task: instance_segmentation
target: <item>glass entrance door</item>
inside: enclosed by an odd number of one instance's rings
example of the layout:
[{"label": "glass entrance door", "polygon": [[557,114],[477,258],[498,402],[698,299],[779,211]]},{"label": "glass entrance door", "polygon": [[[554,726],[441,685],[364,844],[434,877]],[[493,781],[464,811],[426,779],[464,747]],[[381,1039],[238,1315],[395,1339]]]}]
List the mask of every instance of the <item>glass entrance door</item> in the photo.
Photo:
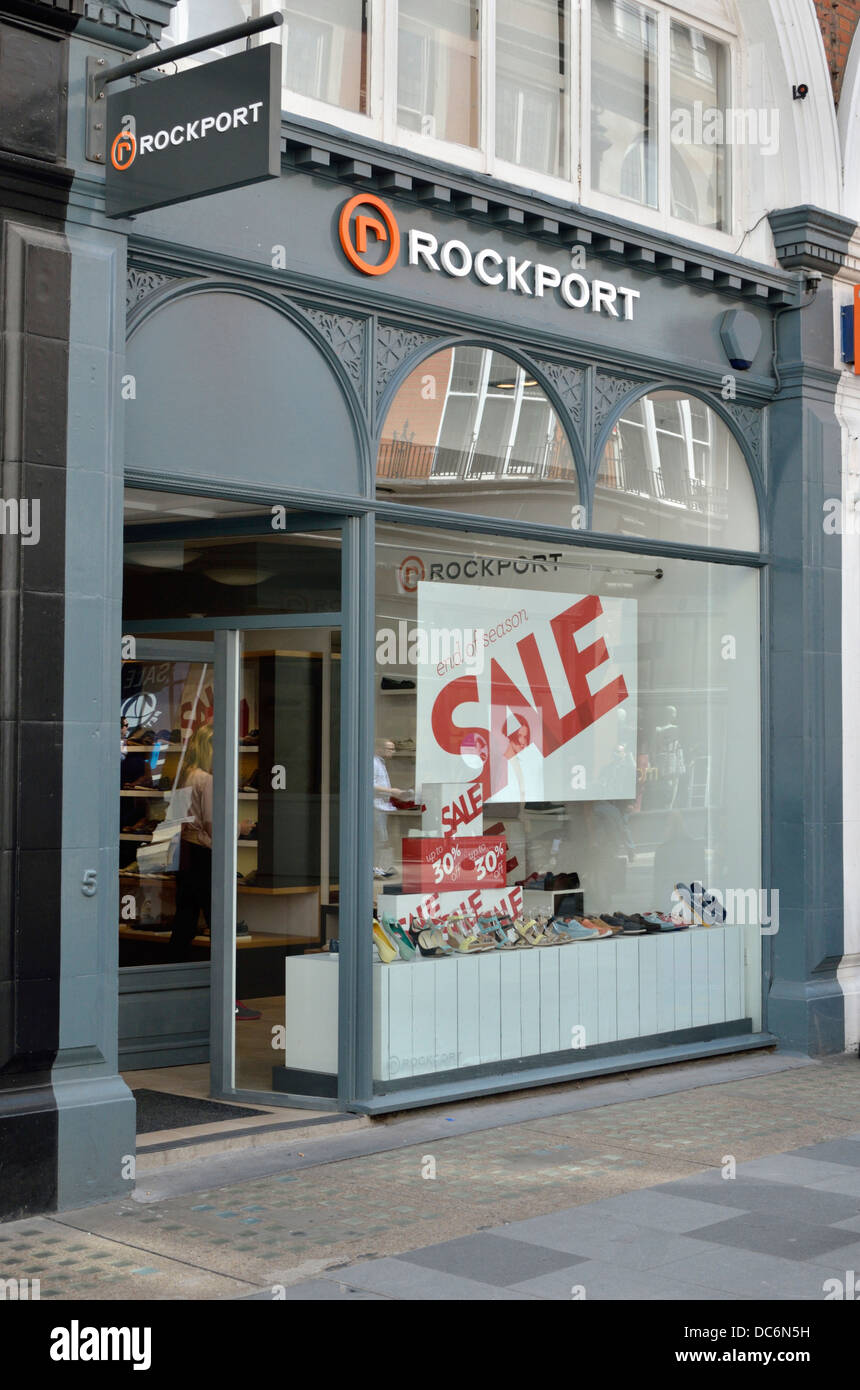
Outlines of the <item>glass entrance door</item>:
[{"label": "glass entrance door", "polygon": [[[194,1020],[195,1062],[209,1060],[211,1093],[220,1099],[234,1095],[289,1104],[333,1103],[338,1094],[338,914],[340,875],[342,517],[278,507],[257,509],[210,499],[128,491],[123,624],[138,642],[185,644],[162,674],[170,700],[128,675],[124,693],[137,726],[146,694],[157,702],[147,714],[165,754],[147,799],[165,805],[181,828],[150,826],[157,816],[136,806],[127,832],[139,838],[122,843],[121,869],[140,874],[138,844],[158,875],[158,904],[150,893],[147,911],[159,918],[148,964],[177,967],[147,977],[135,1000],[137,1030],[181,1028],[187,1045],[189,997],[209,1018]],[[177,1048],[162,1063],[148,1057],[143,1066],[178,1065]],[[128,927],[139,955],[146,933]],[[178,708],[190,703],[187,730]],[[145,782],[122,789],[143,795]],[[132,906],[139,915],[144,901],[138,893]],[[195,649],[208,664],[193,663]]]},{"label": "glass entrance door", "polygon": [[337,1095],[337,1070],[341,645],[339,628],[322,626],[245,632],[241,636],[237,720],[235,943],[234,1085],[238,1090],[330,1098]]},{"label": "glass entrance door", "polygon": [[[120,710],[119,957],[123,968],[208,961],[210,952],[214,701],[215,671],[213,642],[205,636],[175,640],[144,638],[125,636]],[[155,1052],[175,1033],[177,1053],[187,1044],[195,1055],[209,1042],[201,1036],[195,1048],[179,1023],[165,1015],[151,1033],[164,1035],[151,1050]],[[206,1028],[202,1015],[198,1032]]]}]

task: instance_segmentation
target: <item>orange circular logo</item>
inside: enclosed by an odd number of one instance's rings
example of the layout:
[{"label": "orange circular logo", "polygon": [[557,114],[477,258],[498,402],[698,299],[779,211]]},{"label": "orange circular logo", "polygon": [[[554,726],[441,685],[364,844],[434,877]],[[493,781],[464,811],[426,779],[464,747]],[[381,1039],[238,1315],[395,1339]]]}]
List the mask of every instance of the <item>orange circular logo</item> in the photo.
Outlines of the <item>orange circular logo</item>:
[{"label": "orange circular logo", "polygon": [[136,137],[130,131],[122,130],[114,139],[111,146],[110,155],[111,163],[115,169],[121,172],[130,167],[136,156]]},{"label": "orange circular logo", "polygon": [[419,582],[424,580],[426,572],[424,564],[420,556],[410,555],[401,560],[398,570],[399,580],[404,591],[408,593],[416,593]]},{"label": "orange circular logo", "polygon": [[[400,247],[400,233],[394,214],[383,200],[373,194],[358,194],[349,200],[341,210],[338,228],[342,249],[352,265],[365,274],[376,276],[387,273],[396,262]],[[378,265],[364,259],[368,248],[368,234],[372,234],[376,243],[387,243],[388,249],[384,258]],[[359,211],[352,226],[352,214],[359,209],[373,209],[377,215]]]}]

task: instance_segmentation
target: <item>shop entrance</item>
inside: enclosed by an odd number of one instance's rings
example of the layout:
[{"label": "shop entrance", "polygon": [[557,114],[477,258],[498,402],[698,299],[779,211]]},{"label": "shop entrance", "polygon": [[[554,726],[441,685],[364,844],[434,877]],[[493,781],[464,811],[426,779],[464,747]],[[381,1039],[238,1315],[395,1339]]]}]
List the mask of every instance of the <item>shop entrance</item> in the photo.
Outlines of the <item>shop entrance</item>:
[{"label": "shop entrance", "polygon": [[[237,1099],[259,1112],[259,1123],[285,1105],[331,1107],[337,1098],[341,730],[340,521],[292,513],[273,536],[272,513],[247,510],[202,524],[177,521],[127,527],[125,602],[121,695],[122,743],[119,858],[120,1068],[138,1099],[139,1133],[223,1123],[236,1124],[232,1112],[210,1102]],[[306,1014],[300,962],[317,960],[333,984],[329,1009]],[[319,1055],[329,1057],[330,1068],[320,1072]],[[159,494],[129,494],[133,503]]]}]

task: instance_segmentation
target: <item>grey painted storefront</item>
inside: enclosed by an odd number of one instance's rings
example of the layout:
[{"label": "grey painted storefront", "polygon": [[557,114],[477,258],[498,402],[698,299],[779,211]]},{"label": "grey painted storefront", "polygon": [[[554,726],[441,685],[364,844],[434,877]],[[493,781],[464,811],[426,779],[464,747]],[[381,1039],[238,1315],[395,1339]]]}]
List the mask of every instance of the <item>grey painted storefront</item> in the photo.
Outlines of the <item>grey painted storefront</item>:
[{"label": "grey painted storefront", "polygon": [[[48,1119],[43,1162],[57,1174],[55,1191],[15,1198],[6,1215],[93,1201],[128,1187],[121,1159],[134,1151],[134,1102],[117,1073],[118,1002],[142,1039],[167,993],[157,1032],[180,1000],[161,977],[118,976],[115,908],[118,752],[116,737],[122,590],[122,487],[126,484],[311,508],[345,517],[343,640],[350,695],[344,717],[341,886],[348,914],[341,932],[340,1104],[368,1111],[583,1074],[571,1059],[537,1072],[487,1075],[421,1093],[374,1095],[371,1073],[371,958],[357,924],[369,920],[373,841],[369,779],[373,742],[373,547],[375,519],[425,521],[419,511],[374,500],[374,461],[386,408],[416,362],[438,348],[465,341],[495,346],[531,369],[543,384],[572,441],[583,497],[592,487],[606,436],[627,401],[646,390],[673,386],[695,391],[728,423],[747,459],[761,509],[762,554],[708,551],[708,560],[757,564],[762,571],[763,886],[781,890],[781,929],[764,943],[765,1028],[785,1047],[823,1054],[843,1047],[842,999],[835,973],[842,952],[841,619],[839,551],[821,527],[822,501],[840,494],[840,448],[834,409],[831,282],[854,225],[813,209],[792,209],[771,218],[785,269],[774,270],[349,138],[333,130],[284,121],[282,178],[274,182],[113,224],[104,220],[100,173],[82,157],[83,122],[71,121],[67,159],[76,174],[54,218],[70,272],[67,381],[64,406],[65,560],[60,599],[65,635],[62,705],[62,892],[56,959],[55,1039],[31,1051],[32,1087]],[[624,322],[427,271],[401,263],[374,281],[348,266],[337,240],[337,216],[345,200],[361,189],[378,193],[407,227],[566,268],[570,243],[586,245],[588,275],[639,290],[633,321]],[[728,365],[719,335],[724,313],[737,306],[755,315],[762,343],[732,402],[720,393]],[[433,525],[570,545],[595,545],[593,534],[433,512]],[[28,171],[5,197],[5,224],[44,225],[39,171]],[[80,110],[87,55],[115,56],[109,46],[69,39],[69,109]],[[205,980],[186,969],[188,1048],[203,1046]],[[8,1087],[0,1072],[0,1119],[13,1139],[22,1109],[20,1079]],[[606,549],[702,557],[684,546],[601,536]],[[814,299],[804,292],[803,269],[821,269],[825,277]],[[698,1055],[703,1045],[668,1043],[662,1057]],[[96,895],[81,891],[89,869],[98,870]],[[595,1069],[638,1064],[625,1054]],[[123,399],[122,381],[134,377],[134,399]]]}]

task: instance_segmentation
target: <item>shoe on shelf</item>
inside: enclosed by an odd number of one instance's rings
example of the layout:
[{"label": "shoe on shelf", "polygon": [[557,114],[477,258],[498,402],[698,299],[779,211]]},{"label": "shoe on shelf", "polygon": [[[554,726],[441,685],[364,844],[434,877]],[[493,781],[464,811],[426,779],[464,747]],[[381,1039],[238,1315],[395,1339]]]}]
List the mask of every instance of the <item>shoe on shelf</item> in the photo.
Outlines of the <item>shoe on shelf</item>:
[{"label": "shoe on shelf", "polygon": [[380,959],[385,964],[389,964],[400,956],[400,951],[380,924],[378,920],[374,919],[373,924],[373,941]]},{"label": "shoe on shelf", "polygon": [[236,937],[249,937],[251,934],[250,929],[246,921],[242,920],[236,922]]},{"label": "shoe on shelf", "polygon": [[374,865],[373,872],[374,879],[387,879],[392,877],[396,874],[394,869],[387,869]]},{"label": "shoe on shelf", "polygon": [[237,999],[235,1006],[235,1017],[237,1021],[249,1021],[261,1019],[261,1012],[250,1008]]}]

